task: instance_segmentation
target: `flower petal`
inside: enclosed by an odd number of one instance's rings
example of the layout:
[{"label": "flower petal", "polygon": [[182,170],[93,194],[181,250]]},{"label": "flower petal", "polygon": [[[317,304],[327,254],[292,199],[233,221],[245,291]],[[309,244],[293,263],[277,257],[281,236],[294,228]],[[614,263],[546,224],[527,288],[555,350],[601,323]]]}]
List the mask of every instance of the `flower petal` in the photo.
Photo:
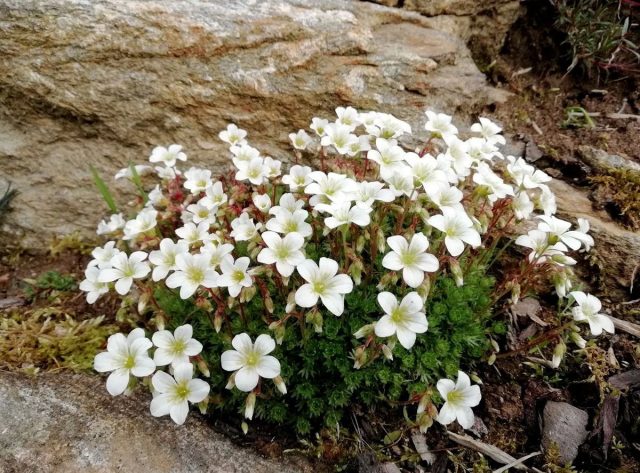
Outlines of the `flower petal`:
[{"label": "flower petal", "polygon": [[171,402],[172,394],[163,393],[162,394],[156,395],[151,402],[150,407],[150,411],[152,416],[157,417],[168,415],[172,406]]},{"label": "flower petal", "polygon": [[391,336],[396,333],[396,329],[397,327],[395,323],[394,323],[389,315],[384,315],[375,325],[375,330],[374,328],[375,334],[379,337],[387,337]]},{"label": "flower petal", "polygon": [[160,393],[167,393],[172,391],[176,384],[175,380],[172,376],[165,372],[161,371],[157,371],[153,376],[151,381],[154,389]]},{"label": "flower petal", "polygon": [[235,336],[232,341],[232,345],[239,353],[244,354],[250,353],[253,349],[253,344],[250,337],[247,333],[242,333]]},{"label": "flower petal", "polygon": [[337,316],[341,316],[344,311],[344,298],[342,295],[334,293],[323,295],[320,298],[324,306],[332,313]]},{"label": "flower petal", "polygon": [[94,359],[94,369],[99,372],[107,372],[116,370],[122,366],[122,359],[109,352],[103,352],[96,355]]},{"label": "flower petal", "polygon": [[400,343],[404,348],[408,350],[412,348],[415,343],[416,339],[416,333],[408,329],[403,326],[398,326],[396,330],[396,335]]},{"label": "flower petal", "polygon": [[185,399],[184,401],[173,405],[170,409],[169,413],[172,420],[178,425],[182,425],[186,420],[189,410],[188,403]]},{"label": "flower petal", "polygon": [[135,358],[135,364],[131,371],[132,374],[137,377],[143,377],[150,376],[154,372],[156,368],[156,364],[148,355],[144,354],[145,355],[140,355]]},{"label": "flower petal", "polygon": [[424,280],[424,272],[418,268],[412,267],[405,267],[403,270],[403,278],[406,283],[409,287],[416,288],[421,285]]},{"label": "flower petal", "polygon": [[260,358],[256,368],[258,375],[264,378],[270,379],[274,378],[280,374],[281,368],[279,361],[275,357],[271,356],[264,356]]},{"label": "flower petal", "polygon": [[[310,284],[304,284],[296,291],[295,296],[295,301],[298,306],[306,308],[311,307],[317,304],[318,299],[318,295],[313,291]],[[298,270],[301,268],[298,266]]]},{"label": "flower petal", "polygon": [[180,326],[175,329],[174,334],[175,339],[178,340],[186,341],[192,338],[193,332],[192,326],[190,324],[186,324],[181,326]]},{"label": "flower petal", "polygon": [[175,339],[171,332],[167,330],[162,330],[154,333],[152,337],[152,341],[155,346],[159,348],[163,348],[168,349],[173,345]]},{"label": "flower petal", "polygon": [[207,396],[209,394],[210,388],[209,384],[203,380],[199,379],[192,379],[188,384],[189,393],[188,397],[188,401],[194,403],[198,403],[204,400]]},{"label": "flower petal", "polygon": [[112,372],[107,379],[106,386],[107,390],[112,396],[116,396],[122,394],[126,389],[128,385],[129,381],[129,370],[121,368]]},{"label": "flower petal", "polygon": [[267,354],[271,352],[275,349],[276,344],[272,337],[266,334],[262,334],[257,337],[253,348],[255,352],[262,356]]},{"label": "flower petal", "polygon": [[235,377],[235,381],[236,387],[240,390],[245,392],[249,392],[253,390],[257,385],[259,380],[259,376],[257,370],[253,367],[244,367],[236,372]]},{"label": "flower petal", "polygon": [[221,366],[223,370],[228,371],[236,371],[240,369],[244,364],[244,356],[238,352],[234,350],[228,350],[223,352],[221,356]]}]

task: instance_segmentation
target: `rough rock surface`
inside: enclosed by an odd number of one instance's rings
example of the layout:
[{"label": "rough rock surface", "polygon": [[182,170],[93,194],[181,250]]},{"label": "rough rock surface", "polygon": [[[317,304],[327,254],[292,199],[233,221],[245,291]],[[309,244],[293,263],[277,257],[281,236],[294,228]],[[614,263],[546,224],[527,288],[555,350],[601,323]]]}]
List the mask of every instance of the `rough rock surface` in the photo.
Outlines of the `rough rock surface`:
[{"label": "rough rock surface", "polygon": [[580,217],[585,218],[590,222],[591,232],[595,241],[594,250],[602,270],[606,272],[602,279],[608,290],[620,295],[623,299],[628,298],[632,275],[636,266],[640,264],[640,234],[622,227],[618,224],[604,211],[594,210],[591,202],[586,192],[554,178],[550,184],[551,190],[556,194],[558,206],[558,215],[565,218],[569,218],[573,221]]},{"label": "rough rock surface", "polygon": [[102,381],[99,377],[65,374],[44,375],[34,378],[0,372],[0,470],[4,473],[193,473],[288,473],[313,471],[308,463],[298,458],[270,460],[261,457],[254,451],[236,446],[225,436],[212,430],[199,415],[192,412],[183,426],[176,426],[169,418],[155,419],[148,413],[149,393],[113,398],[107,394]]},{"label": "rough rock surface", "polygon": [[456,35],[466,42],[476,57],[489,61],[500,51],[509,30],[519,17],[521,10],[520,0],[406,0],[402,2],[398,0],[373,0],[379,3],[389,6],[398,7],[417,12],[428,18],[428,24],[437,29]]},{"label": "rough rock surface", "polygon": [[91,163],[106,176],[131,161],[144,161],[155,144],[182,143],[193,161],[211,166],[229,158],[216,134],[232,120],[249,131],[252,143],[266,153],[285,159],[289,154],[288,133],[307,126],[313,116],[330,115],[336,106],[347,105],[392,113],[418,126],[423,123],[423,111],[429,107],[464,116],[480,106],[503,99],[506,94],[488,86],[461,40],[429,27],[426,19],[417,14],[363,2],[338,0],[239,0],[220,2],[194,0],[122,2],[118,0],[0,0],[0,176],[12,181],[20,191],[11,220],[5,227],[27,247],[43,247],[54,234],[65,234],[77,229],[93,233],[102,204],[94,189],[88,168]]},{"label": "rough rock surface", "polygon": [[562,463],[568,463],[573,461],[577,456],[579,446],[585,441],[588,434],[586,428],[589,418],[588,414],[584,411],[564,402],[549,401],[545,406],[543,416],[543,423],[542,444],[545,450],[548,450],[554,443],[557,447],[559,452],[559,458]]}]

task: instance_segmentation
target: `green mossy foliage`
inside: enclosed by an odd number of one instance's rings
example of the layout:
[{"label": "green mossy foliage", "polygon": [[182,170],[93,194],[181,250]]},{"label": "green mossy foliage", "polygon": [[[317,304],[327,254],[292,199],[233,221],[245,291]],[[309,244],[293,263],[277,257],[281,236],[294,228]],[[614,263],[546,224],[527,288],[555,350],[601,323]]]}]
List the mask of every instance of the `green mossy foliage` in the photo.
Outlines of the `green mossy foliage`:
[{"label": "green mossy foliage", "polygon": [[[442,275],[434,283],[425,307],[430,330],[418,336],[415,346],[409,352],[398,343],[393,351],[394,358],[391,362],[381,356],[358,369],[353,368],[352,350],[363,342],[352,336],[358,329],[379,319],[383,312],[377,302],[378,289],[373,284],[362,284],[346,297],[345,313],[339,318],[322,309],[323,331],[317,334],[311,325],[292,318],[288,320],[285,337],[273,354],[280,360],[284,379],[290,392],[284,396],[279,394],[270,380],[262,380],[255,416],[265,421],[293,427],[301,435],[307,434],[325,426],[336,427],[356,405],[362,411],[372,408],[393,409],[397,402],[406,401],[412,393],[421,392],[444,376],[455,378],[460,365],[483,356],[489,348],[489,334],[504,332],[503,325],[491,319],[491,296],[494,280],[481,269],[477,269],[466,276],[464,285],[459,288],[449,276]],[[246,325],[238,313],[230,313],[220,333],[215,333],[210,315],[195,306],[191,300],[183,301],[173,292],[159,287],[155,298],[169,317],[169,330],[187,322],[193,325],[195,337],[204,344],[203,352],[211,372],[212,394],[220,394],[219,409],[239,413],[243,412],[245,395],[236,389],[230,391],[223,389],[230,373],[223,371],[220,365],[220,353],[231,348],[231,335],[246,331],[253,338],[264,332],[269,321],[265,319],[263,305],[258,296],[244,306]],[[284,307],[276,305],[274,314],[284,317]]]}]

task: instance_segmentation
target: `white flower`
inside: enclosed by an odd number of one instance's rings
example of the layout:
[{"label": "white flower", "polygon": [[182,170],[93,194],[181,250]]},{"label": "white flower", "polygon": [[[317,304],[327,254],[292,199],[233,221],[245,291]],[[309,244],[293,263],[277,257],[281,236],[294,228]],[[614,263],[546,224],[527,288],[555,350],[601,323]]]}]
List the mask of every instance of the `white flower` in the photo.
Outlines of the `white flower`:
[{"label": "white flower", "polygon": [[121,252],[114,256],[111,261],[111,267],[102,269],[98,277],[98,282],[111,282],[116,281],[115,288],[119,295],[124,295],[128,293],[133,283],[133,280],[143,278],[147,276],[151,270],[149,264],[145,260],[147,257],[147,253],[141,251],[137,251],[128,256],[125,252]]},{"label": "white flower", "polygon": [[349,276],[342,274],[337,274],[339,267],[337,262],[331,259],[322,257],[319,261],[319,266],[313,261],[308,259],[304,261],[297,266],[297,271],[307,283],[298,288],[295,294],[295,301],[298,306],[307,308],[316,305],[319,298],[328,310],[336,316],[340,316],[344,310],[344,294],[350,293],[353,289],[353,282]]},{"label": "white flower", "polygon": [[343,225],[348,225],[352,223],[362,227],[369,225],[370,221],[370,218],[369,214],[372,208],[365,208],[358,206],[351,206],[351,202],[334,202],[330,205],[324,204],[319,204],[314,208],[321,212],[328,212],[331,216],[324,219],[325,224],[328,228],[333,229]]},{"label": "white flower", "polygon": [[224,193],[222,184],[219,180],[212,185],[206,188],[205,191],[205,196],[200,199],[198,203],[213,210],[217,210],[218,207],[228,201],[228,196]]},{"label": "white flower", "polygon": [[560,241],[573,250],[577,250],[582,246],[582,241],[586,235],[584,233],[577,231],[570,231],[571,223],[557,218],[553,216],[542,215],[537,217],[543,221],[538,224],[539,230],[549,233],[549,240],[551,243],[555,243],[559,240]]},{"label": "white flower", "polygon": [[275,349],[276,344],[271,336],[264,334],[259,335],[253,344],[248,334],[242,333],[233,338],[232,345],[235,350],[228,350],[222,353],[221,358],[221,366],[226,371],[235,371],[234,380],[235,386],[240,390],[246,392],[252,391],[258,384],[260,377],[268,379],[276,378],[280,373],[281,368],[278,360],[269,354]]},{"label": "white flower", "polygon": [[444,157],[447,157],[458,176],[463,177],[470,175],[470,169],[473,163],[473,160],[469,154],[469,148],[466,142],[462,141],[455,136],[451,135],[444,138],[448,147]]},{"label": "white flower", "polygon": [[263,162],[264,166],[264,173],[267,178],[275,178],[281,174],[281,170],[282,162],[274,159],[270,157],[265,157]]},{"label": "white flower", "polygon": [[177,160],[183,161],[187,161],[187,156],[182,150],[182,146],[176,144],[172,144],[167,148],[160,146],[154,148],[148,160],[153,163],[164,163],[168,167],[175,167]]},{"label": "white flower", "polygon": [[352,142],[349,146],[349,148],[346,154],[349,156],[355,156],[361,152],[370,150],[371,147],[368,135],[357,136],[357,140]]},{"label": "white flower", "polygon": [[583,218],[578,218],[578,229],[574,231],[570,232],[573,237],[579,240],[582,244],[584,251],[590,251],[590,250],[594,244],[594,240],[588,233],[590,229],[590,225],[588,220]]},{"label": "white flower", "polygon": [[513,195],[514,193],[513,188],[507,184],[498,175],[497,176],[487,164],[483,162],[478,165],[476,169],[476,172],[473,176],[473,181],[478,184],[485,186],[489,189],[491,193],[489,196],[489,202],[492,203],[499,199],[505,198],[508,195]]},{"label": "white flower", "polygon": [[445,173],[438,168],[438,161],[432,156],[428,154],[421,157],[414,153],[406,153],[405,160],[411,167],[411,171],[415,181],[426,189],[428,189],[432,186],[442,185],[447,183],[447,177]]},{"label": "white flower", "polygon": [[443,183],[435,184],[427,188],[427,194],[433,203],[435,203],[442,212],[446,208],[451,209],[455,211],[464,213],[465,211],[461,203],[464,196],[461,190],[454,186],[450,186],[447,182]]},{"label": "white flower", "polygon": [[464,250],[464,242],[474,247],[480,246],[481,242],[480,235],[473,227],[473,223],[464,211],[458,211],[446,207],[442,209],[443,214],[433,216],[428,219],[428,223],[445,234],[445,245],[450,254],[455,257],[460,255]]},{"label": "white flower", "polygon": [[385,178],[386,183],[388,184],[390,189],[394,194],[397,197],[404,195],[408,197],[414,195],[414,182],[411,170],[407,168],[407,169],[402,172],[395,173],[389,177]]},{"label": "white flower", "polygon": [[251,217],[247,213],[243,213],[231,222],[232,231],[229,235],[237,241],[248,241],[258,235],[258,230],[263,227],[261,223],[255,223]]},{"label": "white flower", "polygon": [[224,257],[229,254],[233,251],[234,247],[233,245],[227,243],[223,244],[217,244],[211,243],[200,248],[201,253],[207,255],[211,267],[214,268],[218,267]]},{"label": "white flower", "polygon": [[357,206],[366,209],[372,208],[374,201],[390,202],[395,199],[395,195],[391,190],[384,188],[384,184],[382,182],[374,181],[372,182],[365,181],[357,183],[357,188],[353,194],[354,199]]},{"label": "white flower", "polygon": [[489,160],[498,154],[495,146],[484,139],[476,137],[471,137],[465,141],[469,155],[475,162],[480,162],[484,160]]},{"label": "white flower", "polygon": [[490,120],[481,116],[479,119],[479,123],[475,123],[471,126],[470,131],[478,133],[485,139],[489,142],[493,144],[497,143],[504,145],[506,142],[505,138],[500,134],[502,130],[501,128]]},{"label": "white flower", "polygon": [[286,234],[295,232],[298,233],[304,237],[308,237],[312,235],[313,230],[310,224],[305,221],[308,216],[308,211],[300,209],[293,212],[282,207],[275,207],[270,210],[270,213],[274,214],[274,218],[270,219],[265,225],[266,229],[282,234]]},{"label": "white flower", "polygon": [[313,206],[320,202],[327,203],[333,201],[337,201],[352,200],[350,194],[355,191],[356,185],[354,181],[350,179],[345,175],[331,172],[327,174],[320,171],[313,171],[308,176],[314,181],[305,187],[304,192],[313,196],[310,200],[310,204]]},{"label": "white flower", "polygon": [[289,138],[294,148],[300,150],[305,150],[312,142],[311,138],[306,131],[301,129],[296,133],[290,133]]},{"label": "white flower", "polygon": [[216,221],[216,217],[217,209],[214,207],[210,207],[199,202],[199,203],[189,205],[186,210],[191,214],[192,221],[196,224],[205,223],[208,225],[212,225]]},{"label": "white flower", "polygon": [[358,111],[352,107],[337,107],[335,111],[338,118],[337,122],[344,125],[349,126],[353,130],[360,124],[359,115]]},{"label": "white flower", "polygon": [[189,249],[189,243],[183,240],[175,242],[169,238],[164,238],[160,243],[159,250],[151,251],[149,255],[149,261],[155,266],[152,273],[152,280],[157,282],[165,278],[169,272],[176,269],[175,261],[177,254],[188,253]]},{"label": "white flower", "polygon": [[406,152],[399,146],[395,140],[388,140],[381,138],[376,138],[376,149],[369,150],[366,157],[379,165],[380,175],[383,179],[386,179],[397,173],[401,173],[407,170],[404,160]]},{"label": "white flower", "polygon": [[205,243],[210,241],[215,237],[209,233],[210,225],[208,221],[204,221],[196,225],[191,222],[175,230],[176,235],[185,241],[188,245],[193,245],[199,242]]},{"label": "white flower", "polygon": [[602,305],[598,298],[590,294],[586,294],[581,291],[574,291],[569,294],[575,299],[577,305],[572,310],[574,320],[579,321],[588,321],[592,335],[596,336],[601,335],[603,330],[610,333],[614,333],[615,329],[613,322],[608,316],[600,312]]},{"label": "white flower", "polygon": [[474,423],[474,415],[471,408],[476,406],[480,403],[481,397],[480,389],[478,385],[471,386],[469,376],[459,370],[457,382],[447,379],[442,379],[438,381],[437,388],[441,396],[445,402],[438,415],[437,421],[446,426],[456,420],[464,429],[468,429],[472,427]]},{"label": "white flower", "polygon": [[321,139],[321,146],[332,146],[336,149],[339,154],[345,154],[349,152],[351,145],[358,142],[358,137],[351,133],[352,127],[338,123],[331,123],[326,126],[325,130],[325,134]]},{"label": "white flower", "polygon": [[266,231],[261,235],[267,247],[262,249],[257,257],[257,261],[264,264],[275,264],[278,271],[282,276],[289,277],[293,272],[296,266],[305,260],[304,254],[300,251],[304,244],[304,238],[297,232],[288,233],[284,238],[272,231]]},{"label": "white flower", "polygon": [[218,136],[221,140],[227,143],[232,146],[236,146],[241,145],[246,143],[245,139],[247,135],[246,131],[237,127],[235,124],[229,124],[226,129],[220,132]]},{"label": "white flower", "polygon": [[551,190],[547,186],[543,186],[540,194],[536,200],[535,199],[536,208],[543,211],[545,215],[552,215],[556,213],[557,209],[557,205],[555,196]]},{"label": "white flower", "polygon": [[263,183],[265,179],[265,164],[263,158],[258,157],[252,159],[249,161],[241,161],[236,164],[238,170],[235,175],[235,179],[239,181],[249,180],[253,185],[259,185]]},{"label": "white flower", "polygon": [[512,207],[517,219],[520,220],[528,219],[532,214],[534,209],[534,205],[526,192],[522,191],[516,195],[512,202]]},{"label": "white flower", "polygon": [[509,163],[507,166],[507,170],[518,186],[522,188],[529,189],[539,188],[543,189],[545,187],[545,183],[551,181],[551,177],[542,171],[529,164],[522,158],[516,158],[512,156],[508,156],[507,159]]},{"label": "white flower", "polygon": [[262,194],[254,193],[252,196],[252,201],[256,208],[264,213],[268,212],[271,207],[271,197],[266,194]]},{"label": "white flower", "polygon": [[158,212],[152,208],[143,208],[134,220],[127,221],[124,228],[124,240],[130,240],[141,234],[143,234],[155,228],[157,224],[157,218]]},{"label": "white flower", "polygon": [[428,323],[425,315],[423,311],[424,305],[422,298],[415,292],[408,293],[399,304],[396,296],[389,292],[382,292],[378,294],[377,301],[386,314],[375,324],[375,334],[379,337],[389,337],[395,334],[402,346],[408,350],[415,344],[417,333],[423,333],[427,331],[428,327]]},{"label": "white flower", "polygon": [[185,189],[189,189],[192,194],[198,194],[204,191],[212,184],[211,179],[211,171],[192,167],[183,174],[186,179],[183,185]]},{"label": "white flower", "polygon": [[281,196],[279,201],[279,205],[272,208],[268,213],[276,215],[282,208],[292,213],[303,208],[305,205],[304,201],[296,198],[292,193],[286,193]]},{"label": "white flower", "polygon": [[157,348],[154,353],[154,361],[157,366],[165,366],[170,364],[175,368],[180,364],[185,363],[189,363],[189,357],[193,357],[199,354],[203,348],[202,344],[193,338],[193,330],[191,324],[186,324],[176,328],[173,334],[167,330],[161,330],[153,334],[152,339],[153,343]]},{"label": "white flower", "polygon": [[313,170],[308,166],[293,165],[290,169],[288,174],[283,176],[282,179],[283,184],[285,184],[289,186],[291,192],[296,192],[310,184],[312,181],[309,175]]},{"label": "white flower", "polygon": [[457,135],[458,131],[456,127],[451,123],[452,117],[448,115],[427,110],[425,113],[428,119],[425,125],[425,130],[430,131],[435,136],[445,138],[453,135]]},{"label": "white flower", "polygon": [[386,240],[392,251],[386,254],[382,261],[382,265],[386,268],[395,271],[403,270],[403,278],[407,285],[413,288],[420,286],[424,279],[424,272],[436,272],[439,267],[438,259],[433,255],[426,252],[429,246],[428,238],[423,233],[417,233],[412,236],[410,244],[402,235],[391,236]]},{"label": "white flower", "polygon": [[252,279],[247,270],[251,260],[247,257],[241,257],[234,261],[232,256],[228,255],[221,260],[220,267],[222,273],[218,279],[218,285],[221,287],[227,287],[230,297],[237,297],[240,293],[243,287],[251,287],[253,283]]},{"label": "white flower", "polygon": [[529,231],[526,235],[521,235],[516,238],[515,243],[533,250],[528,257],[529,261],[541,263],[546,262],[549,256],[567,251],[567,247],[563,243],[559,242],[552,245],[549,241],[549,235],[543,231],[534,229]]},{"label": "white flower", "polygon": [[178,253],[175,258],[175,264],[176,270],[166,280],[166,285],[171,288],[175,288],[180,287],[180,298],[186,299],[192,296],[200,286],[207,288],[212,288],[218,285],[219,274],[210,266],[210,258],[205,254]]},{"label": "white flower", "polygon": [[161,166],[157,166],[153,169],[155,169],[156,173],[160,179],[165,180],[173,180],[178,176],[182,174],[178,169],[169,167]]},{"label": "white flower", "polygon": [[121,252],[118,248],[115,247],[116,242],[112,241],[108,241],[103,247],[97,247],[93,250],[91,254],[94,259],[92,263],[96,265],[101,269],[111,267],[111,262],[114,256]]},{"label": "white flower", "polygon": [[260,158],[260,154],[257,149],[252,147],[245,143],[237,146],[232,146],[230,149],[234,155],[233,162],[235,166],[239,168],[243,162],[247,163],[256,158]]},{"label": "white flower", "polygon": [[155,370],[155,364],[148,354],[148,350],[152,347],[151,341],[145,337],[144,330],[139,327],[130,332],[127,337],[120,333],[112,335],[107,340],[107,351],[97,354],[94,360],[94,369],[99,372],[112,372],[107,379],[106,386],[108,392],[113,396],[119,395],[126,391],[131,375],[138,377],[150,376]]},{"label": "white flower", "polygon": [[329,123],[328,120],[319,118],[318,117],[314,117],[310,126],[311,129],[320,137],[324,136],[326,132],[326,129]]},{"label": "white flower", "polygon": [[160,184],[158,184],[147,194],[148,200],[145,206],[148,207],[156,207],[165,206],[168,201],[164,196],[160,188]]},{"label": "white flower", "polygon": [[[117,180],[123,178],[132,179],[133,175],[130,167],[120,169],[113,178]],[[141,177],[150,174],[153,170],[151,166],[145,165],[135,165],[134,168],[137,174]]]},{"label": "white flower", "polygon": [[103,220],[98,224],[97,233],[99,235],[109,234],[117,231],[123,229],[126,223],[121,213],[110,215],[109,221]]},{"label": "white flower", "polygon": [[158,393],[151,402],[150,409],[151,414],[155,417],[163,416],[168,414],[176,424],[181,425],[185,422],[189,409],[188,403],[196,404],[204,400],[209,393],[210,387],[205,381],[198,379],[193,379],[193,365],[190,363],[182,363],[174,368],[174,377],[162,371],[156,372],[152,378],[152,384],[154,389]]},{"label": "white flower", "polygon": [[392,139],[397,138],[402,135],[411,133],[411,128],[409,124],[397,118],[390,114],[375,112],[369,112],[367,113],[361,113],[359,117],[360,121],[365,125],[366,132],[377,137],[388,139]]},{"label": "white flower", "polygon": [[101,270],[96,266],[88,266],[85,271],[85,278],[79,285],[80,290],[87,292],[86,299],[89,304],[95,303],[98,298],[109,291],[108,284],[98,281],[98,276]]}]

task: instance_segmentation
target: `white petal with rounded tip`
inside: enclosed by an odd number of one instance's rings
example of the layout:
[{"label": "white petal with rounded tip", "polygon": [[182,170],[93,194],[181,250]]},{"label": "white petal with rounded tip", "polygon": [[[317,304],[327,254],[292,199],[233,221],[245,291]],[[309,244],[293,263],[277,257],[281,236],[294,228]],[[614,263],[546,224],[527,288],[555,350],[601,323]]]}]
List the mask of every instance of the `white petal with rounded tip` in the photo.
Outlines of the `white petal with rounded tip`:
[{"label": "white petal with rounded tip", "polygon": [[163,393],[154,397],[150,405],[150,411],[152,416],[157,417],[168,415],[172,406],[171,402],[172,394]]},{"label": "white petal with rounded tip", "polygon": [[152,337],[152,341],[155,346],[159,348],[170,348],[173,344],[175,339],[171,332],[167,330],[162,330],[154,333]]},{"label": "white petal with rounded tip", "polygon": [[145,337],[140,337],[142,338],[137,338],[130,342],[129,352],[133,357],[137,356],[141,354],[145,354],[152,346],[152,342]]},{"label": "white petal with rounded tip", "polygon": [[318,266],[320,270],[324,275],[331,276],[337,274],[339,267],[338,263],[334,260],[329,258],[321,257],[319,261],[319,265]]},{"label": "white petal with rounded tip", "polygon": [[185,401],[172,405],[169,412],[171,419],[178,425],[182,425],[185,421],[189,410],[188,403],[185,399]]},{"label": "white petal with rounded tip", "polygon": [[599,326],[607,332],[613,334],[615,331],[615,327],[613,322],[610,317],[607,316],[603,314],[596,314],[598,315],[594,316]]},{"label": "white petal with rounded tip", "polygon": [[157,366],[165,366],[173,362],[174,356],[173,352],[168,349],[164,348],[157,348],[154,353],[154,361]]},{"label": "white petal with rounded tip", "polygon": [[325,307],[332,313],[337,316],[341,316],[344,311],[344,298],[341,294],[330,293],[332,294],[321,295],[320,298]]},{"label": "white petal with rounded tip", "polygon": [[184,354],[188,356],[195,356],[199,354],[202,350],[203,349],[203,345],[198,341],[194,339],[191,339],[187,341],[186,346],[184,350]]},{"label": "white petal with rounded tip", "polygon": [[249,392],[254,389],[257,385],[259,380],[259,376],[257,370],[252,367],[244,367],[236,372],[235,377],[235,381],[236,387],[240,390],[245,392]]},{"label": "white petal with rounded tip", "polygon": [[107,379],[106,386],[107,390],[112,396],[116,396],[122,394],[126,389],[128,385],[129,381],[129,370],[123,368],[119,368],[111,373]]},{"label": "white petal with rounded tip", "polygon": [[122,358],[118,357],[113,354],[109,352],[103,352],[96,355],[94,359],[94,369],[99,372],[107,372],[116,370],[122,366]]},{"label": "white petal with rounded tip", "polygon": [[[295,296],[295,301],[298,306],[307,308],[316,305],[318,300],[318,296],[312,289],[311,284],[304,284],[296,291]],[[300,267],[298,265],[298,270]]]},{"label": "white petal with rounded tip", "polygon": [[447,379],[442,379],[438,381],[436,386],[439,392],[441,397],[445,400],[447,399],[447,394],[455,389],[455,382],[451,380]]},{"label": "white petal with rounded tip", "polygon": [[247,333],[242,333],[235,336],[232,341],[232,346],[239,352],[243,354],[249,353],[253,348],[253,344],[250,337]]},{"label": "white petal with rounded tip", "polygon": [[421,270],[414,267],[405,267],[403,270],[403,279],[410,288],[416,288],[421,285],[424,280],[424,272]]},{"label": "white petal with rounded tip", "polygon": [[193,334],[193,330],[191,325],[190,324],[186,324],[176,328],[174,332],[174,336],[176,340],[180,340],[185,341],[191,339]]},{"label": "white petal with rounded tip", "polygon": [[176,383],[173,377],[167,373],[162,371],[157,371],[152,378],[152,384],[155,390],[161,393],[165,393],[170,392],[175,387]]},{"label": "white petal with rounded tip", "polygon": [[408,242],[403,236],[399,235],[395,235],[387,238],[387,244],[393,251],[397,253],[401,253],[405,251],[409,246]]},{"label": "white petal with rounded tip", "polygon": [[376,321],[374,332],[379,337],[388,337],[396,333],[397,326],[392,320],[389,315],[384,315],[377,323]]},{"label": "white petal with rounded tip", "polygon": [[124,356],[128,356],[128,344],[127,339],[122,333],[117,333],[109,337],[107,343],[107,350],[111,353],[117,355]]},{"label": "white petal with rounded tip", "polygon": [[261,355],[265,355],[271,352],[275,349],[276,344],[272,337],[266,334],[260,334],[256,339],[254,345],[254,349],[257,353]]},{"label": "white petal with rounded tip", "polygon": [[318,267],[314,261],[307,259],[298,265],[296,269],[302,278],[308,282],[312,280],[314,276],[318,271]]},{"label": "white petal with rounded tip", "polygon": [[445,245],[450,254],[455,257],[460,255],[464,250],[464,244],[459,238],[455,238],[447,236],[445,239]]},{"label": "white petal with rounded tip", "polygon": [[447,425],[451,423],[456,419],[457,415],[457,410],[451,406],[447,401],[440,410],[440,411],[436,419],[440,424]]},{"label": "white petal with rounded tip", "polygon": [[174,366],[174,377],[177,383],[181,383],[182,382],[191,380],[193,377],[193,365],[190,363],[181,363],[181,364]]},{"label": "white petal with rounded tip", "polygon": [[390,314],[397,308],[398,304],[397,298],[390,292],[385,291],[378,294],[377,299],[378,303],[386,314]]},{"label": "white petal with rounded tip", "polygon": [[479,385],[474,385],[467,388],[462,391],[464,405],[469,407],[473,407],[477,406],[480,402],[482,397]]},{"label": "white petal with rounded tip", "polygon": [[280,374],[281,368],[279,361],[275,357],[271,356],[263,356],[259,361],[256,367],[257,372],[261,377],[265,378],[270,379],[274,378]]},{"label": "white petal with rounded tip", "polygon": [[346,294],[350,293],[353,289],[353,282],[351,278],[347,275],[343,274],[338,274],[331,279],[330,284],[331,290],[337,292],[341,294]]},{"label": "white petal with rounded tip", "polygon": [[121,295],[126,295],[129,291],[133,283],[133,279],[130,277],[125,277],[127,278],[122,278],[117,280],[115,284],[115,288],[117,293]]},{"label": "white petal with rounded tip", "polygon": [[131,370],[132,374],[137,377],[143,377],[150,376],[154,372],[156,368],[156,364],[151,358],[146,355],[142,355],[135,358],[135,366]]},{"label": "white petal with rounded tip", "polygon": [[474,415],[472,409],[469,407],[462,407],[457,409],[456,410],[457,418],[458,422],[463,429],[468,429],[472,427],[474,423]]},{"label": "white petal with rounded tip", "polygon": [[408,349],[412,348],[415,343],[416,339],[416,333],[402,326],[398,326],[396,330],[396,335],[400,343],[404,348],[408,350]]},{"label": "white petal with rounded tip", "polygon": [[397,252],[388,252],[384,257],[382,261],[382,266],[393,271],[397,271],[403,268],[404,266]]},{"label": "white petal with rounded tip", "polygon": [[457,390],[461,390],[461,391],[469,387],[471,383],[470,380],[469,376],[465,373],[461,371],[458,371],[458,376],[455,388]]},{"label": "white petal with rounded tip", "polygon": [[238,352],[234,350],[228,350],[223,352],[221,356],[221,364],[222,368],[226,371],[235,371],[240,369],[244,364],[244,356]]},{"label": "white petal with rounded tip", "polygon": [[188,400],[193,403],[198,403],[202,401],[206,398],[209,393],[210,389],[209,384],[203,380],[199,379],[192,379],[188,384],[189,393]]}]

